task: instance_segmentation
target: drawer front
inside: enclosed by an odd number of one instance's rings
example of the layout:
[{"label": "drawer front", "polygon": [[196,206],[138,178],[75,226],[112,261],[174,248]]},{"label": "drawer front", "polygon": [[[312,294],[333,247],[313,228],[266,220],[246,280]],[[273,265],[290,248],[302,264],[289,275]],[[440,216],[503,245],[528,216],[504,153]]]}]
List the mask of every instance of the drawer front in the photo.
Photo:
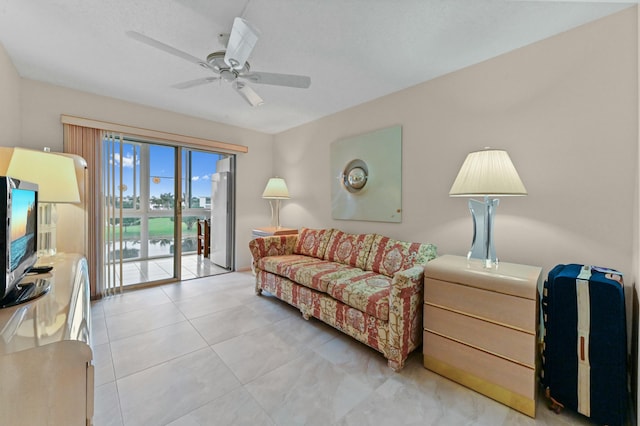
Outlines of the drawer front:
[{"label": "drawer front", "polygon": [[501,324],[517,328],[535,335],[537,324],[536,320],[537,306],[536,300],[523,298],[442,281],[429,278],[425,278],[424,291],[424,298],[425,302]]},{"label": "drawer front", "polygon": [[467,316],[426,304],[424,308],[424,329],[464,343],[515,361],[531,368],[535,368],[535,336],[521,331]]},{"label": "drawer front", "polygon": [[542,276],[540,267],[501,262],[497,265],[487,268],[481,259],[470,259],[460,256],[443,255],[427,263],[424,276],[446,282],[461,283],[478,288],[530,299],[536,299],[537,288]]},{"label": "drawer front", "polygon": [[426,331],[424,332],[423,349],[424,355],[440,360],[454,368],[445,375],[453,380],[459,381],[456,375],[468,373],[491,384],[496,385],[529,399],[533,400],[535,396],[535,370],[503,359]]}]

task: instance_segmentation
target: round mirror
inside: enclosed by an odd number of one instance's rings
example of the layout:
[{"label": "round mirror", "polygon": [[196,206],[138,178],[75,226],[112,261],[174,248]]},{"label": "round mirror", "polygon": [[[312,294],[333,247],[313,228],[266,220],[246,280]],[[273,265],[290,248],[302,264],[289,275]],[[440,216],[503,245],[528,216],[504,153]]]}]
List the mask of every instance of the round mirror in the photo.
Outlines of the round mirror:
[{"label": "round mirror", "polygon": [[364,188],[368,180],[368,168],[365,162],[359,159],[356,159],[349,162],[343,170],[343,182],[345,189],[352,193],[356,193]]},{"label": "round mirror", "polygon": [[366,183],[367,176],[364,170],[360,167],[356,167],[351,170],[348,175],[347,179],[350,186],[355,189],[359,189],[363,187]]}]

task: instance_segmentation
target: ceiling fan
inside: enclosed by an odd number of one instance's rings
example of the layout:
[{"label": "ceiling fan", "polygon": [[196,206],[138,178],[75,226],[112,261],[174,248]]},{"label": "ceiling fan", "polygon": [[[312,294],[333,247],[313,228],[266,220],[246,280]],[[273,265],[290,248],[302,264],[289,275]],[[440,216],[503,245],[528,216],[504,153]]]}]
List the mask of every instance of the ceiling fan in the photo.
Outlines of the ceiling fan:
[{"label": "ceiling fan", "polygon": [[264,104],[263,100],[246,82],[300,88],[309,88],[311,81],[309,76],[251,71],[247,59],[251,53],[258,39],[259,32],[243,18],[235,17],[230,34],[221,34],[217,37],[227,50],[216,51],[208,55],[205,61],[187,53],[135,31],[126,31],[128,36],[138,41],[193,63],[209,70],[218,75],[191,80],[173,85],[177,89],[185,89],[200,85],[223,80],[231,83],[233,88],[250,104],[255,107]]}]

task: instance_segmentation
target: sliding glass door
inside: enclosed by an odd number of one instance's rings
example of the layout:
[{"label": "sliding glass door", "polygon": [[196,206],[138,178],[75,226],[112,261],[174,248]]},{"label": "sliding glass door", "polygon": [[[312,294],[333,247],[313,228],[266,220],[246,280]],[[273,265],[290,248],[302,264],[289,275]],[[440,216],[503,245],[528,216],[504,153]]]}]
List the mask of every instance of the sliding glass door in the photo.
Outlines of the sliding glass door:
[{"label": "sliding glass door", "polygon": [[231,238],[233,226],[233,194],[232,181],[233,157],[225,154],[183,148],[181,157],[183,198],[182,219],[183,224],[182,231],[183,244],[182,249],[182,279],[186,279],[222,273],[232,270],[233,239]]},{"label": "sliding glass door", "polygon": [[[103,142],[104,233],[105,249],[104,276],[112,288],[142,284],[168,282],[230,271],[233,266],[229,260],[218,266],[211,261],[211,241],[225,235],[225,251],[230,252],[232,244],[228,239],[234,222],[227,219],[233,216],[232,202],[226,203],[225,230],[213,231],[219,221],[212,221],[212,205],[217,179],[217,167],[224,163],[232,173],[233,156],[136,140],[118,135],[107,135]],[[197,232],[199,223],[207,227],[208,233],[206,242]],[[197,247],[207,244],[206,253]]]}]

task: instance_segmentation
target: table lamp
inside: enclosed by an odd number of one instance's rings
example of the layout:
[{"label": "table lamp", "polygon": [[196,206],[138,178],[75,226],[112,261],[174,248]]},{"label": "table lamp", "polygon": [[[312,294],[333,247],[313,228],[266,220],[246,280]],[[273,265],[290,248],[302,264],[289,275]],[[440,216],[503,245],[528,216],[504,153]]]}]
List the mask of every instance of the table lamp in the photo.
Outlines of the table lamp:
[{"label": "table lamp", "polygon": [[270,178],[261,197],[270,200],[271,211],[272,215],[272,225],[280,229],[279,211],[280,207],[280,201],[284,199],[290,199],[289,192],[284,179],[276,177],[274,178]]},{"label": "table lamp", "polygon": [[485,267],[490,267],[498,262],[493,241],[493,225],[495,210],[499,203],[498,199],[489,197],[502,196],[525,196],[527,192],[507,152],[503,150],[486,148],[482,150],[469,153],[466,158],[448,194],[453,197],[463,197],[484,196],[483,202],[473,199],[469,199],[469,208],[473,219],[474,231],[472,245],[467,257],[482,260]]},{"label": "table lamp", "polygon": [[74,160],[65,156],[49,152],[48,147],[43,151],[25,149],[17,148],[0,148],[0,174],[14,178],[38,184],[39,188],[38,195],[38,256],[47,255],[54,255],[56,251],[56,226],[57,216],[55,203],[80,203],[80,198]]}]

